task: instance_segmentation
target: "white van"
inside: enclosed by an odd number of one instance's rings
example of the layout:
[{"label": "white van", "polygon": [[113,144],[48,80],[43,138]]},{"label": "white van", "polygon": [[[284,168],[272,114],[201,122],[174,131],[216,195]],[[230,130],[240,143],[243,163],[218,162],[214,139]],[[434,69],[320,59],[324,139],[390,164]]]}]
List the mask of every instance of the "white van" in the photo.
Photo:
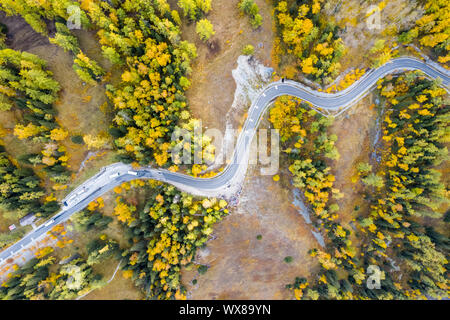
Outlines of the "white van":
[{"label": "white van", "polygon": [[51,220],[44,224],[45,227],[47,227],[51,225],[54,221],[54,219]]},{"label": "white van", "polygon": [[116,178],[120,176],[120,172],[116,172],[116,173],[110,175],[109,178],[111,179]]}]

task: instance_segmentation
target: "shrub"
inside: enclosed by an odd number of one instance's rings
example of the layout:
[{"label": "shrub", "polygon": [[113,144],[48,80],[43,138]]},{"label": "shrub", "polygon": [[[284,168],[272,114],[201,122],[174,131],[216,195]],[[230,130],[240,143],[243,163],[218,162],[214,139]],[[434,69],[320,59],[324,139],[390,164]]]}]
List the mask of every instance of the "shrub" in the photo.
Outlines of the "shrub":
[{"label": "shrub", "polygon": [[76,144],[80,144],[80,145],[84,144],[84,141],[82,136],[80,135],[75,135],[77,136],[72,136],[71,139],[72,142]]},{"label": "shrub", "polygon": [[244,55],[253,55],[254,53],[254,47],[251,45],[247,45],[243,48],[242,53]]},{"label": "shrub", "polygon": [[199,275],[200,274],[205,274],[208,269],[208,267],[204,265],[200,265],[198,268]]}]

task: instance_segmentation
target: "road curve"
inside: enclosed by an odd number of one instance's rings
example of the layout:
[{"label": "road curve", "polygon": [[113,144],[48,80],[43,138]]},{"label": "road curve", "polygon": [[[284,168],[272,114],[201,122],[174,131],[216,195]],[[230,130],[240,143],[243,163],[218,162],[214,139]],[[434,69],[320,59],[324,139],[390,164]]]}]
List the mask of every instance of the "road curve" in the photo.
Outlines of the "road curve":
[{"label": "road curve", "polygon": [[67,203],[59,213],[49,220],[0,253],[0,264],[24,249],[42,236],[56,225],[65,221],[73,214],[83,209],[92,201],[122,183],[136,179],[154,179],[171,184],[184,191],[197,195],[218,197],[238,191],[240,183],[244,178],[248,163],[249,147],[258,126],[261,117],[277,97],[285,95],[293,96],[309,102],[318,109],[334,112],[338,112],[354,104],[370,91],[379,79],[389,74],[406,70],[419,70],[432,79],[441,78],[443,86],[448,90],[450,83],[450,74],[448,70],[430,65],[415,58],[407,57],[401,57],[393,60],[376,69],[371,70],[351,86],[340,92],[332,94],[316,91],[299,83],[293,81],[277,82],[271,83],[264,88],[253,102],[248,111],[248,117],[238,138],[231,162],[224,169],[221,173],[211,178],[198,178],[162,169],[146,168],[134,171],[129,165],[118,163],[105,167],[96,175],[85,182],[73,191],[64,199]]}]

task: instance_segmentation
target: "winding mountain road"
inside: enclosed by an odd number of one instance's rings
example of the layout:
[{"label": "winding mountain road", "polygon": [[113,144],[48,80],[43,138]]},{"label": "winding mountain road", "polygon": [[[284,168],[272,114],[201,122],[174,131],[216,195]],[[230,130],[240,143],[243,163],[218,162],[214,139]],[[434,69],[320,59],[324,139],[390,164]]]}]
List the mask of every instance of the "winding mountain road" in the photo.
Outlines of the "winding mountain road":
[{"label": "winding mountain road", "polygon": [[96,175],[85,182],[69,194],[63,201],[64,205],[62,210],[52,218],[0,253],[0,264],[18,253],[44,235],[56,225],[65,221],[73,214],[81,210],[98,197],[124,182],[136,179],[154,179],[171,184],[184,191],[195,195],[220,197],[238,192],[240,187],[240,182],[244,179],[249,157],[249,147],[258,126],[261,117],[275,99],[280,96],[287,95],[293,96],[309,102],[321,112],[333,112],[338,113],[353,105],[369,92],[379,79],[389,74],[406,70],[419,70],[432,79],[441,78],[443,86],[448,90],[450,83],[450,74],[448,70],[411,57],[401,57],[393,60],[376,69],[371,70],[351,86],[340,92],[332,94],[317,91],[293,81],[280,81],[271,83],[264,88],[253,102],[248,111],[248,117],[238,138],[231,162],[224,169],[221,173],[211,178],[198,178],[162,169],[145,168],[134,171],[129,164],[118,163],[105,167]]}]

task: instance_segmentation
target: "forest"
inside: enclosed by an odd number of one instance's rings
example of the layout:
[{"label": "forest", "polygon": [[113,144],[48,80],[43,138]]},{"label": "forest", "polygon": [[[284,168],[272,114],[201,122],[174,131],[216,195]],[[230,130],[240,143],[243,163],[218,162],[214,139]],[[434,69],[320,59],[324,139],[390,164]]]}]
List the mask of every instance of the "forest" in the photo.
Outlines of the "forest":
[{"label": "forest", "polygon": [[295,77],[297,73],[302,72],[309,78],[320,83],[329,84],[340,72],[340,66],[339,59],[344,54],[345,50],[344,44],[338,35],[339,28],[320,14],[323,2],[324,0],[302,1],[300,6],[298,1],[275,1],[276,4],[274,16],[277,28],[277,36],[275,40],[272,60],[278,64],[286,64],[284,60],[288,61],[290,55],[295,58],[295,62],[287,66],[284,71],[287,78],[291,78]]},{"label": "forest", "polygon": [[7,281],[3,283],[0,289],[0,299],[7,300],[42,300],[46,299],[55,300],[67,300],[76,298],[88,293],[93,290],[100,288],[106,284],[101,274],[95,273],[93,266],[102,262],[110,256],[120,255],[120,250],[117,243],[113,240],[100,236],[99,238],[90,242],[87,249],[88,254],[86,258],[77,253],[65,259],[60,260],[55,256],[53,247],[45,247],[39,250],[34,257],[21,266],[16,268]]},{"label": "forest", "polygon": [[[201,122],[190,111],[188,98],[199,53],[210,45],[219,28],[211,22],[214,2],[210,0],[177,0],[171,5],[165,0],[46,0],[0,0],[0,9],[10,16],[20,16],[38,33],[70,55],[73,70],[85,87],[103,87],[107,98],[105,118],[111,118],[106,135],[75,135],[58,120],[57,105],[63,89],[48,66],[52,63],[31,53],[10,48],[7,41],[8,28],[0,24],[0,113],[13,115],[17,122],[11,130],[14,137],[34,150],[14,158],[3,138],[0,142],[0,207],[2,214],[16,221],[31,213],[44,220],[60,210],[60,201],[53,192],[71,189],[75,174],[69,163],[71,156],[67,149],[67,140],[99,150],[111,142],[115,160],[137,167],[146,165],[206,178],[218,173],[205,171],[215,158],[211,137],[198,137],[194,134]],[[354,187],[367,206],[343,213],[337,202],[347,196],[336,187],[336,163],[341,157],[336,144],[342,137],[330,132],[337,119],[317,112],[309,103],[290,96],[278,97],[268,112],[268,125],[280,132],[283,173],[287,175],[291,189],[300,189],[311,214],[312,225],[325,239],[325,248],[310,248],[309,254],[315,260],[317,273],[300,275],[283,286],[297,299],[448,299],[449,257],[449,203],[445,166],[448,159],[449,127],[449,96],[439,80],[430,80],[419,72],[405,71],[381,78],[372,94],[377,100],[376,111],[381,123],[381,141],[378,146],[379,161],[359,162],[355,167]],[[182,277],[183,269],[203,275],[211,266],[196,261],[197,255],[213,237],[213,227],[234,210],[225,199],[195,197],[160,182],[136,180],[117,186],[109,195],[111,212],[105,213],[103,199],[99,198],[73,216],[68,224],[72,235],[94,235],[83,248],[76,248],[69,256],[61,257],[61,251],[71,240],[54,230],[50,232],[56,245],[40,248],[32,259],[14,269],[0,287],[0,299],[75,299],[107,285],[102,273],[95,271],[106,261],[119,262],[123,278],[130,279],[146,299],[185,299],[189,297],[187,285]],[[434,60],[447,67],[450,60],[449,2],[440,0],[423,0],[423,14],[409,29],[401,30],[389,41],[381,37],[373,42],[364,55],[364,64],[344,71],[341,63],[347,52],[343,28],[326,14],[326,0],[285,1],[272,1],[273,37],[272,62],[275,79],[284,78],[310,84],[320,91],[336,92],[347,88],[367,72],[404,53],[408,46],[415,45]],[[236,0],[235,11],[257,36],[263,32],[262,6],[252,0]],[[110,65],[91,59],[71,25],[79,21],[79,28],[95,35],[101,55]],[[0,250],[25,236],[30,228],[20,227],[13,231],[0,233]],[[381,286],[377,291],[366,287],[373,266],[380,268]],[[256,56],[262,49],[254,43],[239,49],[244,55]],[[180,147],[173,138],[188,131],[192,144]],[[181,33],[191,26],[198,41],[195,45]],[[112,225],[118,225],[123,239],[107,235]],[[352,216],[351,223],[344,222],[343,214]],[[144,197],[138,201],[135,192]],[[281,180],[277,174],[272,181]]]},{"label": "forest", "polygon": [[141,209],[131,206],[125,202],[119,202],[115,208],[115,213],[122,222],[125,230],[125,234],[130,246],[122,253],[126,260],[126,264],[123,268],[125,276],[130,277],[138,287],[144,291],[147,298],[154,299],[185,299],[186,290],[183,285],[180,272],[182,268],[201,268],[203,265],[197,265],[194,260],[197,250],[205,246],[213,231],[212,226],[219,221],[228,213],[226,200],[212,198],[197,199],[187,194],[179,192],[172,186],[166,186],[156,181],[142,188],[148,188],[151,195]]},{"label": "forest", "polygon": [[[292,289],[297,299],[425,299],[429,297],[438,299],[447,296],[449,239],[442,232],[448,228],[448,217],[438,210],[442,204],[449,202],[439,171],[433,169],[447,159],[448,125],[449,109],[445,99],[446,91],[441,88],[438,81],[429,81],[415,71],[389,79],[381,80],[377,87],[384,100],[386,110],[383,116],[383,140],[382,159],[379,164],[360,163],[358,167],[359,177],[357,183],[362,183],[364,187],[362,197],[371,204],[367,213],[355,209],[354,218],[356,228],[353,232],[339,224],[338,206],[329,198],[342,196],[333,186],[334,178],[324,160],[331,159],[328,150],[332,147],[323,147],[322,142],[336,140],[324,134],[317,136],[320,131],[319,121],[309,121],[312,127],[298,128],[294,125],[284,135],[288,147],[286,151],[292,164],[289,168],[293,175],[293,185],[301,189],[316,214],[315,226],[326,233],[329,243],[326,250],[311,249],[311,256],[316,257],[321,267],[321,271],[314,281],[299,276],[288,288]],[[295,119],[303,119],[306,110],[298,107],[291,113],[292,106],[301,106],[301,102],[282,97],[271,111],[271,122],[277,127],[278,113],[292,114]],[[364,282],[369,275],[367,271],[370,265],[381,266],[381,286],[380,290],[368,290]],[[403,261],[393,274],[392,258]],[[352,244],[355,235],[359,246]],[[436,230],[433,225],[441,226],[442,231]],[[429,219],[437,220],[431,224]],[[311,157],[314,152],[317,156]]]}]

